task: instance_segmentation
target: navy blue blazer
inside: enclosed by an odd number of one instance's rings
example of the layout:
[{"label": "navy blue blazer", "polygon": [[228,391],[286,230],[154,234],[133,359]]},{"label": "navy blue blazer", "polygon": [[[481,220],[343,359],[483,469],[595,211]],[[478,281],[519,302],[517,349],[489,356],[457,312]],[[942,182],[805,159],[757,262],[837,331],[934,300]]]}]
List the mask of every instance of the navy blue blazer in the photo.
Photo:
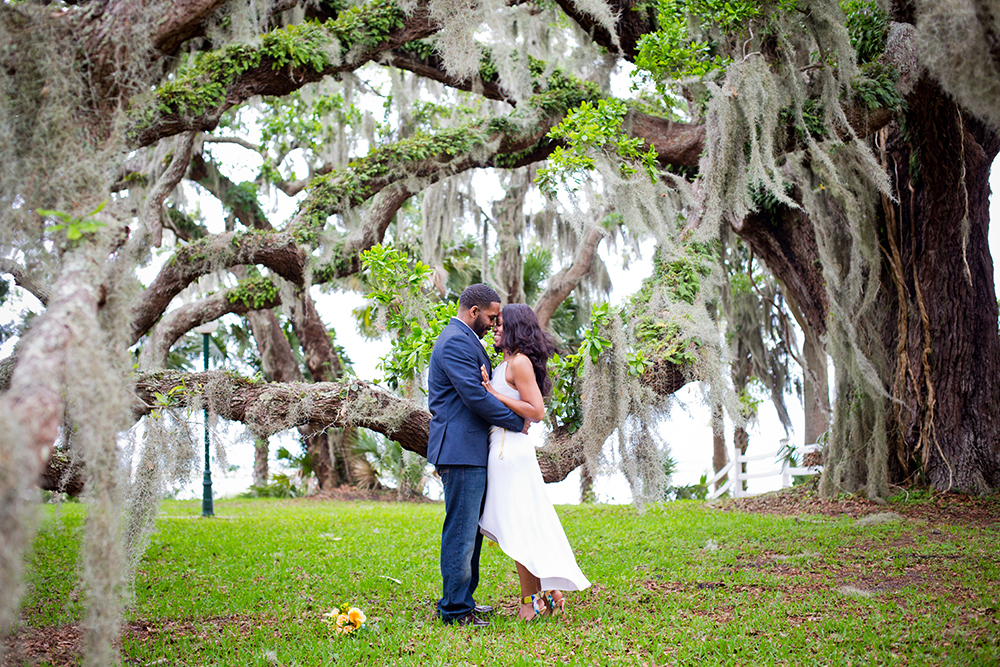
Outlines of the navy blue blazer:
[{"label": "navy blue blazer", "polygon": [[437,339],[430,358],[428,377],[428,405],[432,415],[427,452],[427,462],[437,465],[456,465],[487,466],[490,424],[514,431],[521,431],[525,422],[482,387],[480,366],[492,367],[481,341],[464,322],[453,317]]}]

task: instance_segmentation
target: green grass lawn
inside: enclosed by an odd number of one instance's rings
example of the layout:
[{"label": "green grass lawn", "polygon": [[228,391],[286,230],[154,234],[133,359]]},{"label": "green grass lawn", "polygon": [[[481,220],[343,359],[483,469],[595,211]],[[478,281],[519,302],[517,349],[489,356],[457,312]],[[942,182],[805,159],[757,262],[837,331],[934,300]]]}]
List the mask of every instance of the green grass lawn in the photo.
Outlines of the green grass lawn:
[{"label": "green grass lawn", "polygon": [[[440,584],[438,553],[443,504],[262,500],[217,500],[214,519],[200,518],[200,502],[163,502],[157,528],[136,576],[134,602],[126,614],[121,654],[128,665],[546,665],[560,663],[592,665],[825,665],[920,664],[987,665],[1000,663],[1000,522],[959,525],[910,518],[867,527],[848,517],[813,515],[786,517],[715,509],[695,500],[652,506],[641,516],[630,506],[586,505],[557,508],[582,569],[594,584],[588,591],[568,594],[568,615],[527,625],[515,619],[517,582],[513,564],[494,544],[485,546],[477,600],[498,607],[490,628],[479,631],[440,624],[433,615]],[[85,506],[72,503],[48,509],[29,568],[21,632],[53,637],[80,622],[83,607],[75,574]],[[355,636],[333,636],[321,615],[344,602],[360,607],[368,616],[368,628]]]}]

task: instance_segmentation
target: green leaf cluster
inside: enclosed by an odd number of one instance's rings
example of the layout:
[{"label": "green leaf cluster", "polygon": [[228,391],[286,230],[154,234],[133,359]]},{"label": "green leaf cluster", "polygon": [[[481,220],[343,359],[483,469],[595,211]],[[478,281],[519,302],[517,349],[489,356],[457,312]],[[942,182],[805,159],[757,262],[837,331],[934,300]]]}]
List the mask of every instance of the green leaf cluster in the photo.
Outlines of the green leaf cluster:
[{"label": "green leaf cluster", "polygon": [[198,55],[193,65],[183,69],[171,80],[156,89],[154,106],[133,113],[138,124],[147,123],[162,115],[200,115],[224,103],[227,87],[245,72],[260,65],[264,58],[270,59],[272,69],[304,67],[319,72],[330,66],[329,48],[336,38],[342,58],[357,45],[372,46],[378,44],[389,33],[404,26],[405,14],[392,0],[372,0],[363,5],[340,12],[337,18],[322,23],[312,22],[290,25],[265,34],[260,49],[242,43]]},{"label": "green leaf cluster", "polygon": [[846,25],[851,42],[856,51],[859,64],[871,63],[879,59],[885,49],[887,40],[890,21],[888,14],[879,3],[872,0],[841,0],[840,7],[846,15]]},{"label": "green leaf cluster", "polygon": [[426,325],[420,325],[415,318],[408,321],[408,327],[398,329],[396,337],[392,340],[390,352],[379,361],[378,368],[384,373],[387,383],[392,389],[397,391],[411,379],[423,371],[429,361],[435,342],[452,317],[457,316],[458,302],[442,302],[434,305],[433,310],[427,316]]},{"label": "green leaf cluster", "polygon": [[411,266],[407,254],[390,245],[377,244],[361,253],[361,262],[366,271],[370,288],[368,296],[384,307],[388,307],[390,312],[389,327],[398,329],[406,322],[400,319],[402,311],[398,308],[393,307],[398,301],[401,294],[415,299],[421,297],[423,282],[434,271],[431,267],[418,260]]},{"label": "green leaf cluster", "polygon": [[[346,125],[356,129],[361,126],[362,112],[355,106],[346,102],[340,93],[319,96],[307,101],[298,90],[280,98],[265,98],[266,113],[262,114],[260,119],[261,143],[269,146],[275,155],[287,155],[292,149],[300,148],[315,152],[335,138],[335,126]],[[282,179],[269,157],[265,154],[265,174],[273,181]]]},{"label": "green leaf cluster", "polygon": [[232,304],[240,303],[253,310],[262,309],[267,303],[273,303],[278,297],[278,288],[271,277],[258,274],[254,268],[246,279],[239,281],[238,285],[228,293],[227,300]]},{"label": "green leaf cluster", "polygon": [[264,219],[265,215],[260,207],[258,198],[259,192],[259,186],[255,182],[249,181],[245,181],[238,184],[235,184],[227,190],[224,200],[224,206],[227,210],[231,211],[238,208],[255,212],[260,219]]},{"label": "green leaf cluster", "polygon": [[897,69],[891,65],[883,62],[876,61],[863,64],[860,69],[863,75],[852,80],[851,85],[855,92],[856,97],[870,110],[885,108],[900,111],[904,105],[904,101],[897,88],[899,74]]},{"label": "green leaf cluster", "polygon": [[643,151],[643,140],[639,138],[629,138],[622,130],[622,123],[628,110],[627,104],[619,100],[599,100],[595,106],[586,101],[570,112],[562,122],[547,133],[549,138],[563,142],[565,146],[557,146],[548,159],[548,166],[539,170],[536,181],[540,188],[549,195],[553,195],[556,181],[571,179],[578,184],[584,172],[592,171],[596,167],[595,154],[600,153],[621,158],[619,173],[623,178],[627,178],[642,169],[654,183],[659,175],[656,150],[653,146]]},{"label": "green leaf cluster", "polygon": [[306,22],[301,24],[293,24],[265,34],[260,50],[262,56],[271,59],[272,69],[293,68],[305,67],[321,73],[330,63],[325,47],[330,44],[331,40],[324,27],[315,22]]},{"label": "green leaf cluster", "polygon": [[671,317],[668,311],[652,312],[649,307],[655,293],[665,289],[673,300],[693,305],[701,288],[701,279],[710,273],[712,263],[717,260],[717,249],[713,244],[690,243],[685,246],[683,254],[669,261],[664,258],[662,251],[658,249],[653,259],[653,275],[645,280],[642,287],[630,300],[626,308],[637,317],[633,332],[638,346],[652,361],[642,362],[648,367],[660,359],[676,365],[693,364],[697,359],[695,352],[700,343],[697,339],[684,337],[681,322]]},{"label": "green leaf cluster", "polygon": [[248,45],[230,45],[220,50],[207,52],[196,57],[193,64],[182,69],[170,80],[161,85],[155,92],[156,102],[151,115],[170,115],[201,114],[220,105],[224,101],[227,86],[245,72],[259,65],[261,58],[261,52]]},{"label": "green leaf cluster", "polygon": [[619,316],[610,307],[606,301],[592,307],[590,324],[585,330],[580,344],[576,352],[563,356],[556,354],[549,361],[548,368],[553,384],[549,402],[548,418],[553,426],[565,426],[570,434],[582,427],[583,412],[581,399],[580,382],[584,369],[584,358],[589,357],[594,364],[599,363],[602,353],[612,346],[612,342],[601,334],[601,329],[607,327],[612,317]]},{"label": "green leaf cluster", "polygon": [[[697,348],[697,340],[684,338],[680,323],[672,319],[664,319],[648,315],[641,318],[636,324],[634,329],[637,342],[641,345],[644,350],[649,352],[651,358],[663,360],[678,366],[692,364],[698,359],[693,350]],[[652,362],[647,362],[644,367],[652,366]]]},{"label": "green leaf cluster", "polygon": [[583,417],[580,386],[582,371],[582,361],[583,357],[578,354],[568,354],[564,356],[555,353],[550,359],[548,365],[549,375],[552,381],[552,389],[548,401],[547,419],[554,426],[564,425],[571,434],[577,431],[582,425]]},{"label": "green leaf cluster", "polygon": [[390,33],[405,26],[405,13],[393,0],[371,0],[363,5],[352,7],[341,12],[336,19],[327,21],[325,25],[327,31],[339,41],[341,54],[345,55],[356,46],[376,46]]},{"label": "green leaf cluster", "polygon": [[372,150],[367,156],[350,162],[346,169],[315,177],[310,184],[311,196],[306,200],[304,213],[309,225],[322,227],[332,211],[363,203],[370,194],[369,189],[373,181],[401,171],[407,171],[409,164],[433,158],[444,161],[466,153],[487,141],[481,124],[471,124],[434,133],[418,133],[411,137]]},{"label": "green leaf cluster", "polygon": [[413,40],[404,44],[401,48],[404,51],[414,55],[421,60],[426,60],[432,57],[436,51],[436,40],[432,37]]},{"label": "green leaf cluster", "polygon": [[667,286],[674,298],[692,305],[700,289],[700,279],[710,273],[712,264],[717,258],[717,251],[712,244],[700,243],[691,243],[686,245],[684,254],[672,261],[666,261],[661,253],[657,252],[654,258],[654,274],[656,280]]},{"label": "green leaf cluster", "polygon": [[206,227],[202,224],[193,216],[181,210],[176,206],[172,205],[168,205],[164,209],[168,219],[173,228],[190,239],[197,239],[206,237],[208,233]]},{"label": "green leaf cluster", "polygon": [[790,107],[784,107],[779,111],[782,123],[794,127],[798,136],[804,139],[807,133],[817,140],[821,140],[829,136],[825,122],[823,106],[821,100],[817,98],[808,98],[802,105],[802,116],[805,128],[797,123],[794,110]]},{"label": "green leaf cluster", "polygon": [[407,254],[392,246],[378,244],[360,254],[370,288],[367,296],[386,311],[386,329],[395,333],[390,352],[380,360],[379,367],[385,374],[387,383],[395,391],[406,385],[426,366],[437,337],[452,316],[457,315],[457,303],[439,303],[420,309],[427,322],[423,323],[406,308],[404,302],[415,303],[427,302],[424,291],[425,284],[433,271],[431,267],[419,261],[411,263]]},{"label": "green leaf cluster", "polygon": [[663,83],[670,80],[702,77],[712,71],[725,68],[731,60],[719,54],[718,44],[711,35],[720,33],[738,33],[744,30],[751,21],[760,17],[763,3],[746,0],[658,0],[658,30],[643,35],[638,44],[639,52],[635,61],[638,76],[654,83],[664,92]]},{"label": "green leaf cluster", "polygon": [[72,243],[80,241],[85,234],[92,234],[107,226],[106,223],[90,218],[98,213],[105,207],[107,202],[103,201],[90,213],[82,217],[75,217],[69,214],[53,210],[39,209],[38,214],[43,217],[59,219],[62,223],[49,226],[49,231],[54,232],[65,231],[67,240]]},{"label": "green leaf cluster", "polygon": [[587,81],[583,81],[578,78],[559,69],[554,70],[545,80],[540,78],[543,73],[543,69],[536,70],[534,66],[530,66],[535,77],[534,85],[536,92],[529,101],[530,106],[551,115],[566,112],[579,106],[585,102],[595,103],[603,97],[597,84]]},{"label": "green leaf cluster", "polygon": [[186,388],[183,384],[170,388],[166,393],[154,392],[154,407],[150,412],[151,418],[158,419],[161,415],[161,411],[176,406],[179,402],[179,397],[183,396]]}]

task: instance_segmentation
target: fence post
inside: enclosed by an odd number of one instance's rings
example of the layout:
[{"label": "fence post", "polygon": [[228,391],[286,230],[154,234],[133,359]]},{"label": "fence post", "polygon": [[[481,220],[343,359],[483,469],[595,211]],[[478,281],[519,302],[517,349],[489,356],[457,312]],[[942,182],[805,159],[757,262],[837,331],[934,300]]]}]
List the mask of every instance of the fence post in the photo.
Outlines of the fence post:
[{"label": "fence post", "polygon": [[[792,477],[790,471],[790,457],[786,457],[782,459],[781,480],[782,488],[787,488],[791,486],[791,481]],[[788,438],[781,438],[780,443],[781,447],[778,452],[783,451],[788,447]]]},{"label": "fence post", "polygon": [[738,498],[743,497],[744,493],[743,489],[742,466],[740,459],[741,452],[736,443],[736,439],[734,437],[731,450],[731,459],[733,464],[732,479],[732,498]]}]

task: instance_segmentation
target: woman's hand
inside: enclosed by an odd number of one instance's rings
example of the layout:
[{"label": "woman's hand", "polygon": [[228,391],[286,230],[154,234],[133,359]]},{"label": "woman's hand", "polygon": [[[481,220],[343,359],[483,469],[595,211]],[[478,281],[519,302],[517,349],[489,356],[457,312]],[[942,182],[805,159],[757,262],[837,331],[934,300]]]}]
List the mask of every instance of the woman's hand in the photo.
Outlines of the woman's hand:
[{"label": "woman's hand", "polygon": [[493,387],[492,387],[490,378],[487,370],[485,365],[481,365],[482,385],[487,392],[492,395],[497,396],[497,393]]}]

